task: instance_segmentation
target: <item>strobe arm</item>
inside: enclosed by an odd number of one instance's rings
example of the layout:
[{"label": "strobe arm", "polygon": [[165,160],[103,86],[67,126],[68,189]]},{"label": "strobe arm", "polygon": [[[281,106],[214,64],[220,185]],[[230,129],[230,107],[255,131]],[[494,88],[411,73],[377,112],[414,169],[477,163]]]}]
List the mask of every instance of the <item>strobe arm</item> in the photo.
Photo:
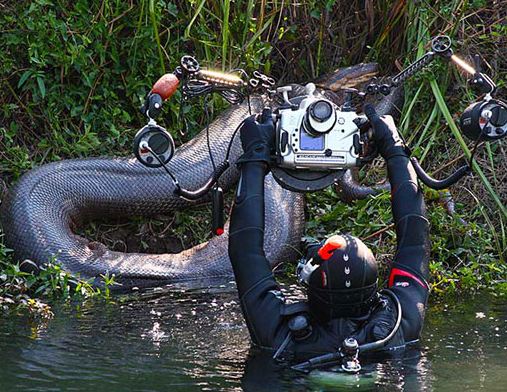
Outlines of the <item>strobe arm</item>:
[{"label": "strobe arm", "polygon": [[470,173],[471,169],[468,165],[464,165],[459,168],[452,174],[446,178],[441,180],[438,180],[430,176],[422,167],[418,161],[416,157],[411,157],[410,160],[419,179],[427,186],[431,188],[436,190],[440,190],[448,188],[456,183],[466,175]]},{"label": "strobe arm", "polygon": [[198,200],[204,196],[214,187],[221,176],[229,167],[230,165],[228,161],[224,161],[218,165],[206,183],[202,187],[198,189],[193,191],[181,188],[178,184],[174,192],[178,196],[180,196],[188,200]]}]

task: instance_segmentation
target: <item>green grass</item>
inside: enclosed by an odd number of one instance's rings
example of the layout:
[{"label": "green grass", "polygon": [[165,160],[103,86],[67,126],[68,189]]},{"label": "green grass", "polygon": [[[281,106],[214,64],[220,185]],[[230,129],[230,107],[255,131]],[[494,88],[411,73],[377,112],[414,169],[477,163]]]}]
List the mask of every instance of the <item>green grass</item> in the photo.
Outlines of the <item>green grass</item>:
[{"label": "green grass", "polygon": [[[183,54],[193,54],[207,67],[226,69],[239,67],[267,72],[282,82],[305,82],[336,68],[364,61],[378,61],[383,74],[392,74],[424,53],[429,37],[441,33],[450,34],[455,41],[455,50],[465,55],[479,51],[496,67],[486,69],[499,84],[499,92],[505,96],[506,60],[498,55],[497,47],[505,47],[505,29],[489,2],[449,0],[411,2],[396,0],[376,1],[366,10],[361,7],[362,1],[310,0],[293,3],[277,0],[256,2],[249,0],[207,2],[203,0],[182,1],[150,0],[132,1],[46,0],[22,1],[0,4],[0,179],[9,186],[29,169],[51,161],[79,157],[129,154],[134,133],[146,122],[138,109],[150,86],[164,73],[174,70]],[[478,176],[452,189],[461,215],[470,225],[464,226],[456,219],[448,216],[436,201],[429,204],[433,243],[431,270],[436,291],[444,292],[492,286],[505,288],[507,276],[504,264],[507,246],[505,200],[505,142],[486,145],[474,170]],[[455,125],[456,116],[474,97],[459,72],[443,61],[438,60],[407,84],[400,129],[430,173],[469,149]],[[368,240],[386,265],[395,247],[388,197],[383,195],[347,206],[340,202],[332,189],[309,196],[310,215],[308,235],[322,236],[342,229],[364,237],[381,232]],[[184,108],[190,131],[182,137],[178,120],[179,98],[177,94],[165,107],[165,116],[160,122],[174,135],[178,144],[188,140],[202,128],[206,120],[199,100]],[[199,219],[199,212],[178,212],[175,226],[170,233],[188,247],[205,240],[209,232],[207,219]],[[18,279],[5,248],[0,245],[0,275]],[[64,278],[48,294],[69,295]],[[215,115],[226,106],[221,98],[211,99]],[[366,181],[380,174],[366,167],[360,174]],[[43,279],[32,287],[46,287],[48,281]],[[87,228],[88,235],[100,237],[100,233]],[[153,221],[153,228],[164,227],[164,223]],[[426,189],[428,199],[435,195]],[[443,177],[450,169],[437,173]]]}]

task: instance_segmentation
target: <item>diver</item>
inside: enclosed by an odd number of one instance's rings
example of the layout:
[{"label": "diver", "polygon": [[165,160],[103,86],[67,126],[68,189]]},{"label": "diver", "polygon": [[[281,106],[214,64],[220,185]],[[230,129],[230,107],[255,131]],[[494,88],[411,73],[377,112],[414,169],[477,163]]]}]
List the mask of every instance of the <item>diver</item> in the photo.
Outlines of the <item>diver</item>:
[{"label": "diver", "polygon": [[[264,177],[269,171],[269,162],[275,143],[275,132],[271,112],[266,108],[259,117],[250,116],[239,130],[244,153],[237,161],[241,174],[231,218],[229,241],[229,254],[235,276],[242,311],[252,340],[255,345],[273,352],[273,357],[291,361],[318,356],[327,362],[336,353],[347,356],[347,347],[351,353],[349,358],[354,369],[358,353],[371,350],[400,348],[419,339],[429,292],[429,223],[426,217],[424,199],[413,168],[410,162],[408,150],[398,132],[391,116],[379,116],[371,105],[365,105],[364,111],[372,126],[376,145],[380,154],[386,161],[391,189],[391,203],[397,238],[397,249],[391,266],[387,288],[379,291],[376,260],[372,252],[360,239],[348,234],[332,236],[321,242],[308,244],[306,251],[297,268],[298,280],[306,286],[307,301],[288,304],[280,290],[263,250],[264,230]],[[309,365],[321,362],[310,360]]]}]

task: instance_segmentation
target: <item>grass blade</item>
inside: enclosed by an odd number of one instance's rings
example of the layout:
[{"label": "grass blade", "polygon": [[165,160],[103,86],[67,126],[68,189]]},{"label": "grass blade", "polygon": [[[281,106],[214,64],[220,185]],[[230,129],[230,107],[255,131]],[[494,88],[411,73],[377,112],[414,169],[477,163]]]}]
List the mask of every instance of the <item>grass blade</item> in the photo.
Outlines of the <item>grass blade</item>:
[{"label": "grass blade", "polygon": [[201,1],[198,6],[196,12],[190,21],[184,32],[184,37],[185,39],[189,38],[190,34],[190,31],[192,27],[200,13],[205,3],[205,0],[201,0]]},{"label": "grass blade", "polygon": [[222,31],[222,69],[225,70],[226,62],[228,56],[227,55],[228,45],[230,36],[229,27],[230,1],[231,0],[224,0],[223,4],[223,8]]},{"label": "grass blade", "polygon": [[155,14],[155,7],[154,0],[150,0],[149,3],[149,11],[153,29],[154,34],[157,45],[162,72],[165,74],[165,66],[164,57],[160,41],[158,30],[157,22]]}]

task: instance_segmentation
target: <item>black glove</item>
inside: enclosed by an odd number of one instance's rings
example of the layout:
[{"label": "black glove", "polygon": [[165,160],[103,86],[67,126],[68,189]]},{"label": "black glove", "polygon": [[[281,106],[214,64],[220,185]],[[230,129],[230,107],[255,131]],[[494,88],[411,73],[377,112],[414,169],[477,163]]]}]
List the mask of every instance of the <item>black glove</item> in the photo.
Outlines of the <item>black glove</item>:
[{"label": "black glove", "polygon": [[244,153],[238,160],[236,164],[240,164],[244,162],[262,162],[269,163],[272,149],[274,148],[275,142],[275,128],[273,122],[271,110],[268,108],[264,108],[261,115],[257,119],[253,115],[246,119],[240,130],[240,137]]},{"label": "black glove", "polygon": [[372,104],[366,104],[364,107],[364,112],[371,124],[374,131],[374,140],[380,154],[385,160],[387,160],[395,156],[408,156],[409,154],[404,142],[400,136],[391,116],[379,116]]}]

